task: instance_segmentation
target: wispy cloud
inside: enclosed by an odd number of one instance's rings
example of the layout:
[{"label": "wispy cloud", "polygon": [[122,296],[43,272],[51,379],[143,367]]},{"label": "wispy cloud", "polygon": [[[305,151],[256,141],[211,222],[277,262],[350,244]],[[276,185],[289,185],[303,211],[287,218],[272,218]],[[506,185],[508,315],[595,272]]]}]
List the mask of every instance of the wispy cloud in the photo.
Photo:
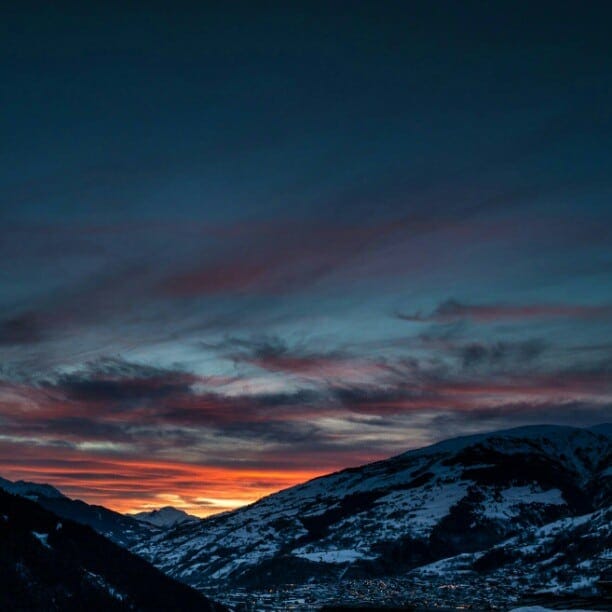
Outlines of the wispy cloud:
[{"label": "wispy cloud", "polygon": [[[155,496],[179,490],[186,508],[207,496],[222,499],[218,481],[213,494],[206,489],[206,473],[244,481],[259,470],[261,482],[240,493],[232,489],[231,497],[244,501],[312,475],[388,455],[433,439],[442,432],[459,433],[487,425],[500,427],[539,420],[590,423],[606,419],[612,395],[610,358],[575,361],[571,366],[551,368],[539,360],[546,347],[534,342],[459,345],[447,354],[452,361],[410,358],[371,360],[364,372],[353,366],[350,353],[313,354],[303,348],[293,349],[276,338],[253,340],[230,339],[218,345],[218,350],[228,350],[242,361],[294,380],[294,388],[265,393],[229,393],[227,385],[211,385],[209,380],[180,369],[167,369],[116,359],[96,360],[70,373],[60,373],[37,383],[5,381],[0,386],[0,416],[3,426],[0,441],[0,467],[6,475],[45,478],[95,502],[112,492],[117,508],[135,508],[128,491],[139,482],[139,505],[153,503]],[[162,474],[189,474],[193,483]],[[518,370],[513,364],[524,359],[531,366]],[[202,515],[218,506],[200,507]]]},{"label": "wispy cloud", "polygon": [[34,344],[40,342],[44,336],[44,330],[39,319],[35,313],[27,312],[16,316],[0,321],[0,345],[10,346]]},{"label": "wispy cloud", "polygon": [[411,322],[435,322],[446,323],[463,319],[469,319],[482,323],[510,320],[522,320],[556,318],[599,319],[598,318],[612,318],[612,305],[530,304],[467,304],[453,299],[449,299],[438,306],[431,312],[425,315],[419,312],[410,314],[398,313],[397,318]]}]

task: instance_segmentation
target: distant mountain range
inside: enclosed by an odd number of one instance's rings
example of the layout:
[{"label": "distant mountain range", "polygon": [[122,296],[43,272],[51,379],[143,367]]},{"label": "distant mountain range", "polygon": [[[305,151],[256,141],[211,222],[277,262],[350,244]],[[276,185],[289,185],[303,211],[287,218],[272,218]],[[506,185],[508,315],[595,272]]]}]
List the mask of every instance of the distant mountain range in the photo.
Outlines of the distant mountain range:
[{"label": "distant mountain range", "polygon": [[129,515],[141,522],[158,527],[163,529],[176,526],[185,523],[193,523],[202,520],[195,516],[189,514],[183,511],[170,506],[169,506],[147,512],[142,512]]},{"label": "distant mountain range", "polygon": [[22,481],[14,482],[0,478],[0,488],[7,492],[22,496],[37,502],[44,508],[63,518],[67,518],[91,527],[101,534],[118,544],[127,547],[134,546],[161,530],[153,524],[142,522],[133,517],[118,513],[101,506],[88,504],[80,500],[71,499],[50,485]]},{"label": "distant mountain range", "polygon": [[126,547],[138,544],[152,535],[186,522],[196,522],[202,520],[170,506],[148,512],[125,515],[98,505],[91,505],[79,500],[69,498],[51,485],[22,481],[13,482],[0,477],[0,489],[32,500],[61,517],[70,519],[93,528],[116,543]]},{"label": "distant mountain range", "polygon": [[532,426],[453,439],[364,466],[347,469],[271,495],[249,506],[201,520],[170,507],[130,517],[68,498],[49,486],[0,481],[0,487],[35,500],[57,514],[87,524],[145,558],[169,575],[234,607],[250,605],[257,609],[313,609],[320,605],[394,605],[398,606],[471,605],[477,608],[505,605],[530,597],[588,602],[591,609],[598,609],[593,601],[612,606],[605,598],[610,586],[609,568],[612,562],[612,425],[603,425],[589,429],[555,426]]},{"label": "distant mountain range", "polygon": [[98,534],[92,529],[70,520],[62,519],[35,502],[0,490],[0,610],[31,610],[64,612],[85,610],[114,611],[222,611],[226,609],[210,601],[197,591],[166,576],[142,559]]}]

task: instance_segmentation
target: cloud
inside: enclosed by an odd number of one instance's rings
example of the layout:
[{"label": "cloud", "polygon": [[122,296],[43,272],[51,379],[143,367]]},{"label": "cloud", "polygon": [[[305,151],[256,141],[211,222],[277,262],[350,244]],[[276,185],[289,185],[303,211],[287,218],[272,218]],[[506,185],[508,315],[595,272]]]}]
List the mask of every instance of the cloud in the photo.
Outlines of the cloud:
[{"label": "cloud", "polygon": [[56,390],[62,392],[69,399],[87,402],[119,402],[124,404],[146,400],[152,401],[183,394],[190,393],[190,386],[199,380],[189,373],[162,369],[144,365],[130,363],[117,359],[102,359],[90,363],[84,368],[76,372],[59,376],[51,385]]},{"label": "cloud", "polygon": [[41,342],[44,336],[44,329],[38,316],[32,312],[28,312],[0,321],[0,345],[22,345],[35,344]]},{"label": "cloud", "polygon": [[235,498],[227,507],[252,500],[277,489],[338,468],[380,458],[449,435],[530,422],[590,423],[605,419],[612,393],[610,361],[606,356],[547,371],[540,366],[519,373],[506,366],[523,357],[536,360],[544,348],[536,343],[470,344],[454,348],[457,363],[408,357],[373,362],[375,373],[368,377],[335,376],[318,378],[318,369],[327,361],[351,359],[348,353],[313,354],[301,347],[294,351],[276,337],[251,340],[230,339],[217,344],[218,348],[288,375],[317,372],[317,383],[271,393],[226,393],[226,385],[209,390],[196,375],[177,369],[165,369],[117,359],[96,360],[76,371],[31,384],[4,381],[0,386],[0,468],[6,476],[47,480],[89,501],[113,501],[121,510],[155,502],[156,495],[180,494],[181,504],[196,505],[196,499],[205,500],[199,511],[204,514],[219,507],[213,500]]},{"label": "cloud", "polygon": [[518,367],[529,366],[546,350],[547,346],[543,341],[535,339],[518,342],[499,341],[492,343],[474,342],[458,347],[459,358],[463,367],[468,369],[473,368],[483,368]]},{"label": "cloud", "polygon": [[235,361],[250,364],[271,372],[282,373],[319,381],[366,380],[378,378],[387,374],[386,364],[369,359],[360,358],[348,352],[338,350],[323,352],[315,352],[302,347],[290,347],[277,338],[265,338],[259,340],[243,341],[238,345],[242,350],[233,352],[231,356]]},{"label": "cloud", "polygon": [[[508,223],[502,224],[485,217],[493,211],[518,206],[533,194],[533,190],[501,187],[492,194],[489,189],[478,190],[453,184],[453,197],[443,189],[432,188],[419,194],[420,206],[407,207],[398,205],[392,215],[376,214],[371,210],[365,221],[346,215],[347,221],[329,218],[325,221],[297,219],[212,228],[210,235],[224,240],[209,245],[199,253],[193,253],[187,261],[176,260],[169,271],[157,286],[157,294],[169,298],[191,298],[200,296],[239,295],[277,295],[302,291],[328,276],[339,272],[345,284],[362,276],[381,275],[381,269],[374,266],[369,273],[368,266],[350,267],[366,255],[373,260],[392,245],[401,245],[438,232],[447,232],[445,240],[452,239],[458,246],[473,242],[474,237],[490,233],[508,232]],[[391,261],[385,257],[383,267],[385,276],[405,276],[410,261]],[[356,202],[364,195],[352,193],[349,201],[330,202],[330,206],[344,210],[355,210]],[[486,233],[482,228],[483,223],[488,228]]]},{"label": "cloud", "polygon": [[243,293],[247,291],[251,294],[266,293],[276,294],[303,289],[306,284],[310,284],[349,260],[395,229],[388,224],[377,224],[373,226],[324,224],[286,221],[267,224],[255,224],[251,227],[240,226],[232,230],[228,228],[223,232],[234,245],[232,250],[217,249],[213,252],[207,251],[199,257],[200,263],[177,264],[172,273],[158,286],[159,294],[175,298]]},{"label": "cloud", "polygon": [[431,314],[424,315],[420,313],[406,314],[398,313],[397,318],[412,322],[434,322],[447,323],[464,319],[470,319],[476,322],[484,323],[508,320],[522,320],[556,318],[598,319],[612,317],[612,305],[600,305],[540,304],[521,305],[503,304],[468,304],[452,299],[441,303]]}]

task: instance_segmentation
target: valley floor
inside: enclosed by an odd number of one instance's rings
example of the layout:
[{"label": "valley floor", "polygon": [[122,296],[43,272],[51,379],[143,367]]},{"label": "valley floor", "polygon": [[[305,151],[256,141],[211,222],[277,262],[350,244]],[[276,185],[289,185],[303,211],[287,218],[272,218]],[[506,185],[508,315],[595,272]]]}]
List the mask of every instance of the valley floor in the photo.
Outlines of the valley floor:
[{"label": "valley floor", "polygon": [[426,580],[408,576],[403,578],[368,579],[346,580],[334,583],[314,583],[303,585],[287,585],[273,589],[257,590],[238,588],[228,591],[206,590],[206,595],[223,603],[237,612],[292,610],[298,612],[310,612],[324,607],[346,609],[351,607],[387,609],[430,610],[454,610],[461,609],[484,610],[508,610],[520,607],[529,607],[533,609],[612,610],[612,597],[555,596],[547,593],[527,592],[517,584],[501,584],[494,580],[475,580],[469,576],[449,583],[449,576],[430,577]]}]

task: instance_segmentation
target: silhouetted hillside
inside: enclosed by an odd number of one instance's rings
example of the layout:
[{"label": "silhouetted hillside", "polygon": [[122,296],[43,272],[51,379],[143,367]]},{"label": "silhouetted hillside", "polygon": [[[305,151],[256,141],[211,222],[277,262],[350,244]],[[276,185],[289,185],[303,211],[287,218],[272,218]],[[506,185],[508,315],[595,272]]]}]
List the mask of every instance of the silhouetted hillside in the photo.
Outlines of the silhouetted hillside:
[{"label": "silhouetted hillside", "polygon": [[166,576],[146,562],[98,534],[93,529],[59,517],[30,500],[0,490],[0,610],[80,610],[142,610],[221,611],[225,608],[210,601],[192,589]]},{"label": "silhouetted hillside", "polygon": [[23,481],[13,482],[0,477],[0,488],[10,493],[21,496],[36,502],[49,511],[65,519],[69,519],[81,524],[90,526],[96,531],[116,543],[128,548],[148,538],[153,534],[159,532],[160,528],[151,523],[147,523],[131,516],[127,516],[98,505],[91,505],[77,499],[71,499],[55,488],[47,484]]}]

